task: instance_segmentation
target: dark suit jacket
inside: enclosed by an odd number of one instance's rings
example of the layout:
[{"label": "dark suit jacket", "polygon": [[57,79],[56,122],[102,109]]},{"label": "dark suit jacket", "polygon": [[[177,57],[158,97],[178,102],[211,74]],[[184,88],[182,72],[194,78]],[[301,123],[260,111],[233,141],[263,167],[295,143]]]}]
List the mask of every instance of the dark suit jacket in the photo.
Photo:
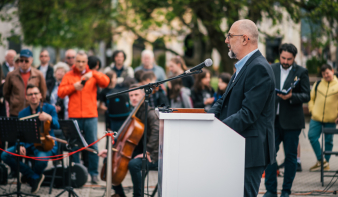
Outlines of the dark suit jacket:
[{"label": "dark suit jacket", "polygon": [[245,168],[253,167],[266,166],[275,162],[275,146],[274,125],[275,109],[274,111],[275,101],[275,81],[273,72],[269,64],[259,51],[257,51],[249,58],[234,80],[234,74],[224,94],[207,113],[214,113],[216,117],[239,134],[246,138],[245,157]]},{"label": "dark suit jacket", "polygon": [[3,79],[5,79],[9,71],[9,70],[7,66],[5,61],[2,65],[2,67]]},{"label": "dark suit jacket", "polygon": [[[45,78],[46,82],[50,80],[54,79],[54,70],[52,66],[50,65],[48,65],[48,68],[46,73],[46,77]],[[41,65],[36,69],[40,70]]]},{"label": "dark suit jacket", "polygon": [[[275,110],[277,110],[278,103],[280,104],[279,111],[279,122],[282,128],[288,130],[300,130],[305,127],[305,123],[302,104],[309,102],[310,98],[310,86],[308,74],[308,70],[304,68],[295,64],[293,64],[292,68],[284,83],[283,89],[288,89],[295,80],[295,76],[300,80],[292,91],[292,97],[288,100],[284,100],[277,96],[276,95]],[[271,65],[275,76],[275,80],[276,88],[280,90],[280,79],[281,73],[280,62],[275,64]]]}]

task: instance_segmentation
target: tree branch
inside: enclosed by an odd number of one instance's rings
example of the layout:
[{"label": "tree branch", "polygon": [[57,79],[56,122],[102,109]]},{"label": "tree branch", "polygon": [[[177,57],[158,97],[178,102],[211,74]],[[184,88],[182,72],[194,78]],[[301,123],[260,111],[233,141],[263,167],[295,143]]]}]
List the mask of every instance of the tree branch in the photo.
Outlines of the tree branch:
[{"label": "tree branch", "polygon": [[169,48],[168,48],[164,45],[159,45],[154,42],[152,42],[147,39],[143,36],[140,35],[134,28],[129,26],[128,24],[124,23],[122,24],[120,25],[122,25],[128,30],[132,31],[136,36],[140,38],[146,42],[150,44],[166,51],[168,51],[176,55],[180,55],[177,52]]}]

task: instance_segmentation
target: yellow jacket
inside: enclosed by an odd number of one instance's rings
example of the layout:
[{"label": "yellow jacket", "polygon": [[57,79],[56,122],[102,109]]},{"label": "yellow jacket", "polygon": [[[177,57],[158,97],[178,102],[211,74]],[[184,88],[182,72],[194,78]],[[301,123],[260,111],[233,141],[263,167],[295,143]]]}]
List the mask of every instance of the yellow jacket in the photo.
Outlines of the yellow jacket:
[{"label": "yellow jacket", "polygon": [[314,84],[310,94],[311,98],[311,99],[308,104],[309,112],[313,114],[312,115],[311,119],[321,122],[326,123],[334,123],[338,115],[338,80],[336,76],[334,76],[334,79],[330,82],[328,82],[323,79],[322,79],[317,88],[317,93],[315,96],[315,87],[317,82]]}]

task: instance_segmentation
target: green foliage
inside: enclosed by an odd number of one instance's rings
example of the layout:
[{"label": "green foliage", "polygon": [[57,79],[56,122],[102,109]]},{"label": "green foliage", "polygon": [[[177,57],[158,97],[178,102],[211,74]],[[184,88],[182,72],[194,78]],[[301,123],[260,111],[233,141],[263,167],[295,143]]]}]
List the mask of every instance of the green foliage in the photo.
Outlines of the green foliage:
[{"label": "green foliage", "polygon": [[156,61],[158,66],[162,67],[164,70],[165,72],[166,70],[166,55],[167,54],[163,53],[159,55]]},{"label": "green foliage", "polygon": [[224,72],[224,66],[222,62],[223,61],[221,61],[218,68],[218,73],[220,73]]},{"label": "green foliage", "polygon": [[319,74],[320,72],[320,67],[324,64],[328,62],[326,60],[322,58],[312,57],[312,58],[307,60],[306,63],[306,67],[308,70],[309,74]]},{"label": "green foliage", "polygon": [[111,37],[111,26],[109,18],[110,18],[111,10],[110,0],[88,0],[84,1],[80,0],[34,0],[34,1],[18,0],[18,14],[24,37],[24,43],[29,45],[52,46],[58,48],[66,48],[75,47],[89,49],[96,41],[103,40],[108,41]]},{"label": "green foliage", "polygon": [[218,77],[212,77],[211,80],[211,86],[216,92],[218,88]]},{"label": "green foliage", "polygon": [[[209,1],[201,0],[172,0],[168,1],[156,0],[130,0],[126,1],[122,1],[116,11],[121,14],[115,19],[118,25],[134,32],[137,36],[142,37],[149,43],[155,44],[147,39],[147,34],[155,30],[159,27],[167,27],[171,30],[163,35],[168,40],[183,35],[187,35],[187,32],[197,36],[200,31],[200,24],[202,24],[207,33],[206,37],[194,37],[194,39],[202,39],[206,42],[209,49],[216,49],[220,53],[223,64],[219,68],[227,72],[232,72],[232,62],[227,55],[228,49],[224,42],[226,33],[231,25],[240,18],[246,18],[256,22],[262,21],[263,16],[272,20],[272,24],[275,25],[281,22],[285,11],[289,14],[288,18],[298,24],[301,18],[306,17],[311,21],[318,21],[318,19],[323,19],[328,20],[328,24],[321,21],[320,25],[321,35],[325,35],[331,40],[338,40],[334,38],[333,24],[337,21],[338,12],[337,1],[327,0],[296,1],[282,0],[277,1],[273,0],[213,0]],[[169,49],[163,46],[163,49],[176,53],[176,52]],[[227,28],[225,28],[224,19],[226,17]],[[276,36],[280,32],[276,31],[272,36]],[[302,14],[300,10],[304,10],[306,14]],[[201,57],[206,54],[197,54]],[[321,37],[317,36],[318,41]],[[267,32],[260,32],[264,34]]]},{"label": "green foliage", "polygon": [[[222,62],[220,69],[227,72],[232,72],[232,62],[227,55],[228,49],[224,42],[226,33],[234,22],[241,18],[246,18],[256,22],[262,21],[263,16],[272,20],[272,24],[275,25],[282,21],[284,11],[286,10],[290,19],[297,23],[304,18],[317,27],[312,29],[311,35],[312,45],[322,47],[323,35],[330,41],[338,41],[337,30],[332,27],[337,24],[338,8],[337,0],[299,0],[295,1],[283,0],[213,0],[209,1],[201,0],[127,0],[117,0],[119,4],[111,6],[112,0],[2,0],[0,3],[0,10],[8,4],[15,4],[19,8],[17,14],[23,31],[24,43],[29,45],[52,46],[56,48],[66,48],[75,47],[88,49],[92,47],[95,42],[102,40],[108,42],[114,33],[118,34],[125,30],[133,31],[137,37],[141,38],[146,42],[157,46],[155,42],[148,40],[148,33],[156,31],[162,39],[167,41],[189,33],[193,36],[194,40],[200,39],[206,42],[206,48],[203,52],[215,49],[221,54]],[[0,20],[12,20],[11,14],[0,15]],[[177,54],[177,52],[161,44],[158,48]],[[170,30],[166,32],[157,31],[158,27],[166,27]],[[201,28],[206,30],[207,35],[199,35]],[[204,54],[198,54],[196,58],[202,58]],[[111,28],[115,24],[117,28]],[[226,18],[226,24],[223,23]]]}]

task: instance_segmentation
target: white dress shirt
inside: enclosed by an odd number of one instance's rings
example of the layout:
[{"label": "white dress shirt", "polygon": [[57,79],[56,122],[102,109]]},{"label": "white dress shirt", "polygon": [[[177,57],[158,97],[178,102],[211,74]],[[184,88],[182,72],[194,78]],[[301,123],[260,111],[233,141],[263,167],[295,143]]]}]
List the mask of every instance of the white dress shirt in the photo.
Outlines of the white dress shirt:
[{"label": "white dress shirt", "polygon": [[[286,79],[288,76],[292,68],[292,67],[291,65],[288,69],[284,69],[281,64],[280,66],[280,71],[281,69],[280,78],[280,85],[279,89],[282,90]],[[278,102],[277,110],[276,114],[279,115],[279,104]]]},{"label": "white dress shirt", "polygon": [[10,66],[8,62],[6,62],[6,66],[8,67],[10,73],[11,72],[13,71],[15,67],[14,66]]},{"label": "white dress shirt", "polygon": [[42,65],[40,66],[40,70],[42,73],[44,77],[45,78],[46,78],[46,74],[48,69],[48,64],[46,65]]}]

